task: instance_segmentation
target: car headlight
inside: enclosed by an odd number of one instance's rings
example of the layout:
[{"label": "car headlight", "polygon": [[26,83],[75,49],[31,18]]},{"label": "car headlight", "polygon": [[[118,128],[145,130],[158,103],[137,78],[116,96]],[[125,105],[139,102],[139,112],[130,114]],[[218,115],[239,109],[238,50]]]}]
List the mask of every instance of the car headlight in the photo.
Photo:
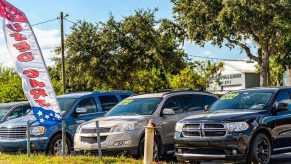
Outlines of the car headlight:
[{"label": "car headlight", "polygon": [[177,122],[175,127],[175,131],[178,132],[182,132],[182,131],[184,124],[180,122]]},{"label": "car headlight", "polygon": [[44,135],[46,130],[45,127],[41,126],[37,126],[35,127],[31,127],[30,130],[30,134],[34,136],[39,136]]},{"label": "car headlight", "polygon": [[247,130],[249,128],[249,124],[246,122],[229,122],[231,123],[226,123],[225,126],[226,129],[231,132],[238,132]]},{"label": "car headlight", "polygon": [[134,122],[129,122],[127,123],[121,124],[115,125],[115,126],[111,128],[110,132],[122,132],[134,130],[136,126],[136,123]]}]

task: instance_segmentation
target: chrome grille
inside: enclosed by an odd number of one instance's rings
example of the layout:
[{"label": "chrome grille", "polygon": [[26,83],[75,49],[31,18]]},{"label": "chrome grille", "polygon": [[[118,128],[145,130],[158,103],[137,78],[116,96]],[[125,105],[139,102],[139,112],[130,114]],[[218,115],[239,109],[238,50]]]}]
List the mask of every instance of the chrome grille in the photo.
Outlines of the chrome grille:
[{"label": "chrome grille", "polygon": [[222,123],[188,123],[184,125],[182,131],[182,135],[185,137],[222,137],[226,135],[227,133],[226,129]]},{"label": "chrome grille", "polygon": [[[82,128],[81,131],[81,133],[97,133],[96,128]],[[100,131],[100,133],[106,133],[110,132],[110,129],[112,128],[102,128],[101,126]]]},{"label": "chrome grille", "polygon": [[[81,142],[86,143],[93,144],[97,143],[97,137],[85,137],[81,136]],[[100,136],[100,141],[103,142],[106,140],[107,136]]]},{"label": "chrome grille", "polygon": [[12,128],[0,127],[0,138],[10,138],[14,139],[13,138],[17,139],[22,138],[26,138],[26,127],[18,127]]}]

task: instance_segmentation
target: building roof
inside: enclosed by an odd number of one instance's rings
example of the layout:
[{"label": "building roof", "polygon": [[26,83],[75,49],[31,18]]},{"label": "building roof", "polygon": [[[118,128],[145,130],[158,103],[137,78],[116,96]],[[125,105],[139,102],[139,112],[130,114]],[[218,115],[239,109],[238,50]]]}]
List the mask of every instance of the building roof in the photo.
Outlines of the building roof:
[{"label": "building roof", "polygon": [[222,74],[226,74],[239,73],[257,73],[257,71],[256,67],[257,63],[256,62],[244,61],[225,61],[223,62],[224,64],[224,71],[223,69]]}]

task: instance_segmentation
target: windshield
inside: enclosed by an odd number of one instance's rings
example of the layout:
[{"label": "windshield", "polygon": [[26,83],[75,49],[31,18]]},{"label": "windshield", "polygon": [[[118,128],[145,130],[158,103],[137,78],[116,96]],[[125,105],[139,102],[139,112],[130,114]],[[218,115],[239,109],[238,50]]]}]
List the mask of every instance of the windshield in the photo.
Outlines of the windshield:
[{"label": "windshield", "polygon": [[248,91],[245,91],[241,92],[232,92],[227,94],[223,96],[211,106],[210,110],[215,110],[234,109],[247,109],[262,110],[267,105],[271,98],[273,94],[272,92],[260,92]]},{"label": "windshield", "polygon": [[61,109],[61,112],[65,112],[72,108],[72,107],[77,99],[75,98],[57,98],[59,104]]},{"label": "windshield", "polygon": [[106,116],[116,116],[135,115],[151,115],[156,109],[158,105],[161,101],[163,99],[159,98],[137,98],[135,99],[126,99],[120,102],[107,113]]}]

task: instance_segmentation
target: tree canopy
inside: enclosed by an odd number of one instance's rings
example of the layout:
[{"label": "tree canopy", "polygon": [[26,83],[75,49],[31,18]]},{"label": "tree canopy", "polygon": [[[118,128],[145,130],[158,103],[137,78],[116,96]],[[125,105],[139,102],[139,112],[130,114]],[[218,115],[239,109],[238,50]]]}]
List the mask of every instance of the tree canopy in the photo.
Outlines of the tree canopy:
[{"label": "tree canopy", "polygon": [[[242,49],[251,60],[257,61],[260,67],[261,85],[265,86],[268,85],[269,79],[269,58],[272,56],[282,54],[282,52],[286,52],[286,45],[282,44],[282,40],[284,40],[286,33],[290,33],[291,17],[291,2],[286,0],[234,0],[172,0],[174,7],[173,7],[176,19],[181,27],[184,28],[187,38],[203,46],[207,42],[220,46],[226,45],[231,48],[238,47]],[[250,41],[257,46],[255,53],[249,44],[246,43]]]},{"label": "tree canopy", "polygon": [[[136,92],[150,92],[173,87],[178,87],[182,85],[170,85],[169,81],[170,77],[182,75],[181,70],[186,69],[192,63],[188,60],[187,55],[182,48],[183,40],[181,31],[175,23],[167,19],[155,20],[155,11],[147,10],[138,10],[132,15],[123,18],[122,20],[116,21],[114,17],[110,16],[106,22],[100,22],[95,24],[88,22],[80,22],[73,27],[71,32],[67,37],[65,43],[67,51],[66,62],[66,66],[67,70],[66,75],[68,79],[69,90],[74,91],[109,89],[125,89],[132,90]],[[57,70],[60,70],[60,59],[56,59],[57,65]],[[194,82],[190,88],[198,87]],[[201,76],[194,76],[199,79]]]}]

